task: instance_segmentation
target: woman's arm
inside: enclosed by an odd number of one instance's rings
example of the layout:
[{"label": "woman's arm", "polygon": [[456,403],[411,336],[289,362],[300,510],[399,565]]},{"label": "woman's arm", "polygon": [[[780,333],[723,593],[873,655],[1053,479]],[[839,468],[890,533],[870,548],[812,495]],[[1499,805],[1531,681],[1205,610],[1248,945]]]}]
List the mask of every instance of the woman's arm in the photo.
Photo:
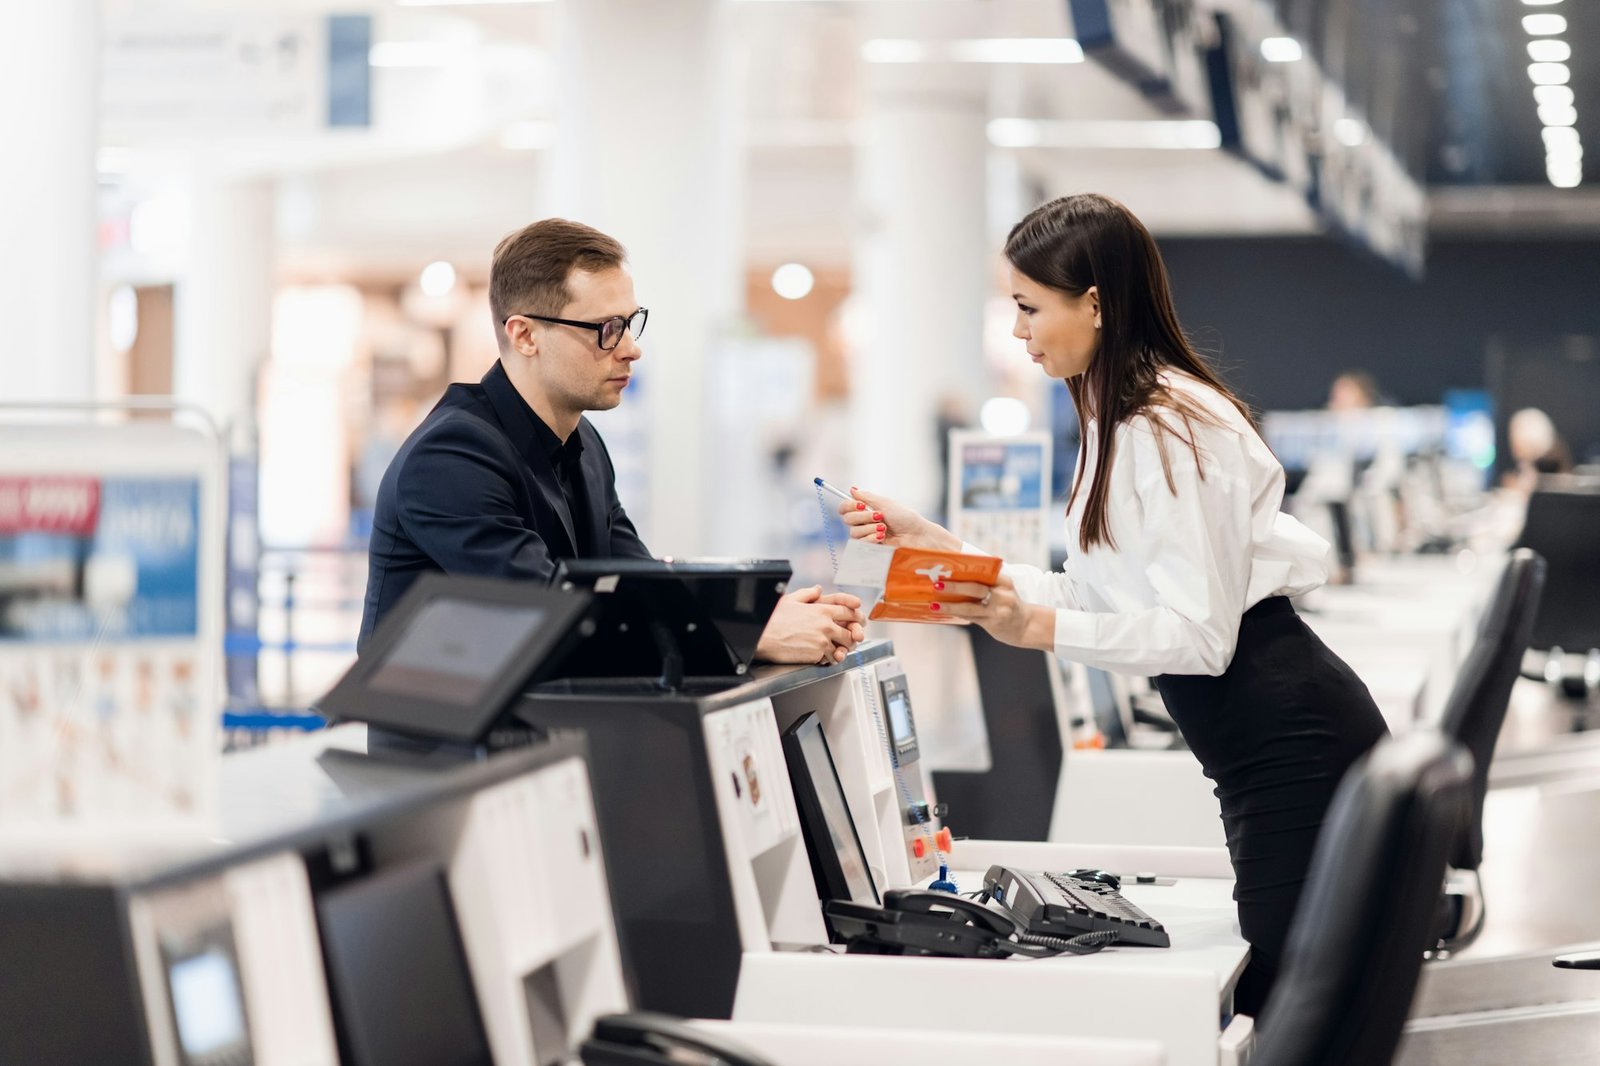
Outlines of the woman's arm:
[{"label": "woman's arm", "polygon": [[[1242,471],[1230,470],[1227,462],[1208,461],[1204,480],[1187,445],[1168,436],[1158,443],[1146,427],[1130,429],[1117,460],[1135,463],[1134,483],[1140,515],[1138,546],[1124,546],[1140,552],[1146,577],[1155,592],[1156,606],[1132,612],[1092,612],[1069,608],[1054,610],[1049,645],[1060,655],[1099,668],[1132,674],[1223,674],[1231,661],[1250,580],[1252,507],[1250,490]],[[952,617],[969,618],[986,626],[999,639],[1022,646],[1041,647],[1041,617],[1017,590],[996,590],[988,604],[941,604]],[[1166,447],[1177,494],[1168,487],[1158,447]]]}]

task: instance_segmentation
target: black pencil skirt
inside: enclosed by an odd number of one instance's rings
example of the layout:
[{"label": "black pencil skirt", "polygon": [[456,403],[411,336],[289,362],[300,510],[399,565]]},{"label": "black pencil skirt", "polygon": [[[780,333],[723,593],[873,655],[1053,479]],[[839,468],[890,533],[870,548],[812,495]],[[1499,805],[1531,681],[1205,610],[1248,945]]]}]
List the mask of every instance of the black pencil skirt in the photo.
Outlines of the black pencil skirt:
[{"label": "black pencil skirt", "polygon": [[1288,929],[1309,867],[1315,842],[1335,789],[1346,769],[1384,735],[1387,728],[1364,682],[1303,623],[1286,597],[1271,597],[1244,613],[1233,661],[1222,676],[1164,675],[1154,679],[1168,710],[1215,787],[1232,864],[1241,933],[1251,946],[1251,959],[1235,991],[1235,1011],[1257,1016],[1278,973]]}]

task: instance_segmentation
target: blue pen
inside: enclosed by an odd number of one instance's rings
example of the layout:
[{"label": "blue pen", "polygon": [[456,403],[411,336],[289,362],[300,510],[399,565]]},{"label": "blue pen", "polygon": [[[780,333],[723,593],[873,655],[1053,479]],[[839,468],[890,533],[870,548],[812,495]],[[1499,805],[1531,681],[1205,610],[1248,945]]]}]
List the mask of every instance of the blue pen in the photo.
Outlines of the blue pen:
[{"label": "blue pen", "polygon": [[814,477],[814,484],[820,489],[837,497],[842,501],[849,502],[856,502],[853,496],[848,493],[829,483],[820,477]]}]

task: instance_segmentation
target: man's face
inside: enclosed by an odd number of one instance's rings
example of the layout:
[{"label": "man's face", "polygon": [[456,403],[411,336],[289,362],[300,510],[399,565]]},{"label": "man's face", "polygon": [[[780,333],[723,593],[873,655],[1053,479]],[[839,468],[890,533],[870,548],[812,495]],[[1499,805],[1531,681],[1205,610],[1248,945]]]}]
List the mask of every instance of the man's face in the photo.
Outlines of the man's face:
[{"label": "man's face", "polygon": [[[606,352],[599,348],[599,335],[596,330],[539,322],[537,371],[551,400],[572,411],[607,410],[617,406],[630,379],[634,362],[642,356],[642,351],[628,330],[614,349]],[[573,269],[566,283],[572,298],[554,317],[597,323],[613,317],[630,317],[638,308],[631,277],[624,267],[592,272]]]}]

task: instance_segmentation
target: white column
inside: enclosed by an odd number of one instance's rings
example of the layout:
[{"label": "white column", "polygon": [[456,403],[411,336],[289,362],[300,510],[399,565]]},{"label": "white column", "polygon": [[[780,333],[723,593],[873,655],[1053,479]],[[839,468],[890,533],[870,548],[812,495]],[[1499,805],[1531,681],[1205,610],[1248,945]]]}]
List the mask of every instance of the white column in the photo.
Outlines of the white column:
[{"label": "white column", "polygon": [[53,0],[49,2],[7,5],[3,19],[6,44],[0,70],[0,299],[0,401],[92,400],[96,309],[96,207],[95,156],[97,145],[99,30],[99,0]]},{"label": "white column", "polygon": [[[983,307],[994,251],[986,241],[987,68],[981,64],[869,63],[864,68],[864,135],[857,153],[858,233],[853,253],[855,318],[851,371],[852,482],[926,509],[943,499],[934,419],[940,396],[953,391],[976,400],[987,379],[982,358]],[[867,39],[915,39],[938,51],[940,41],[984,36],[971,5],[881,4],[867,12]]]},{"label": "white column", "polygon": [[594,225],[627,247],[638,300],[652,311],[636,376],[642,397],[624,396],[624,408],[642,398],[648,409],[648,502],[623,502],[645,519],[642,533],[656,554],[691,555],[707,550],[706,500],[715,487],[713,444],[706,430],[709,355],[742,303],[740,235],[742,210],[736,62],[726,24],[725,0],[563,0],[558,50],[561,57],[559,128],[547,175],[545,211]]},{"label": "white column", "polygon": [[253,450],[255,441],[257,381],[262,363],[269,357],[275,275],[274,184],[264,180],[236,181],[203,174],[197,175],[191,188],[187,262],[175,289],[174,398],[200,406],[228,430],[234,452]]}]

